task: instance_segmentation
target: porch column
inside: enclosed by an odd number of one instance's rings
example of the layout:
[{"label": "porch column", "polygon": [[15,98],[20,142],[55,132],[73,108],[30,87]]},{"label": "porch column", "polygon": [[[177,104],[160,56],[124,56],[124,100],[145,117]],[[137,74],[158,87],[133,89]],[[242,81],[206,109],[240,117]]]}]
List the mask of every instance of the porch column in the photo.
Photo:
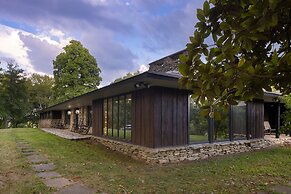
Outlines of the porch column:
[{"label": "porch column", "polygon": [[75,114],[75,110],[74,109],[70,109],[71,112],[70,117],[70,124],[69,129],[72,130],[74,122]]},{"label": "porch column", "polygon": [[216,111],[212,108],[211,107],[210,112],[208,116],[208,139],[209,143],[213,143],[214,141],[214,111]]},{"label": "porch column", "polygon": [[61,123],[65,124],[65,120],[66,112],[67,111],[63,110],[61,112]]},{"label": "porch column", "polygon": [[88,125],[88,121],[87,123],[88,119],[88,107],[86,106],[84,107],[83,108],[83,123],[86,127]]},{"label": "porch column", "polygon": [[281,112],[280,107],[280,100],[277,104],[277,125],[276,134],[276,138],[279,138],[280,132],[279,134],[280,126],[280,110]]}]

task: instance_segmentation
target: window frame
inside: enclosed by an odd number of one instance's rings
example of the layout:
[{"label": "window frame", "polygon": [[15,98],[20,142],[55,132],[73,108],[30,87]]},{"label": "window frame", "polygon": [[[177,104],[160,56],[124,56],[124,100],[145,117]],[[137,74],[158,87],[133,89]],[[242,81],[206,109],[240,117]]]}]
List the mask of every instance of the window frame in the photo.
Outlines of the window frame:
[{"label": "window frame", "polygon": [[[102,112],[102,137],[109,139],[131,143],[132,141],[132,127],[131,130],[130,140],[126,139],[126,126],[127,120],[126,116],[127,112],[126,103],[129,95],[130,95],[131,103],[131,108],[130,113],[132,118],[133,110],[133,103],[132,99],[133,97],[133,93],[124,93],[122,94],[121,94],[104,98],[103,97],[102,104],[103,109]],[[111,111],[112,116],[111,120],[112,124],[112,133],[108,135],[108,112]],[[120,104],[121,99],[123,102],[123,119],[124,125],[122,128],[119,121],[123,120],[119,117],[121,117],[120,112]],[[116,124],[117,126],[117,136],[116,138],[113,134],[113,129]],[[117,105],[116,103],[117,108],[116,109],[117,113],[114,112],[114,104],[116,97],[117,99]],[[105,109],[103,108],[106,108],[106,114],[107,112],[106,120],[107,118],[106,125],[106,126],[104,121],[105,117],[104,118]],[[117,114],[117,123],[114,124],[114,114]],[[111,110],[108,111],[109,107],[108,102],[111,101]],[[123,131],[123,137],[120,137],[120,132]],[[105,126],[107,130],[106,134],[104,134],[104,132]],[[106,107],[104,107],[105,102],[106,100]],[[131,127],[132,125],[132,119],[131,121]]]}]

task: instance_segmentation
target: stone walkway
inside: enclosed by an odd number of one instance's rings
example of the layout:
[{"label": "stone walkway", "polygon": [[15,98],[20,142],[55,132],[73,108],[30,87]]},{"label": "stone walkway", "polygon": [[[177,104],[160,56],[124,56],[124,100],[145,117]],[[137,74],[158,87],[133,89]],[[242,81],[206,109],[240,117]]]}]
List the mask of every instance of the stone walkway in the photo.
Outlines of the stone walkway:
[{"label": "stone walkway", "polygon": [[291,137],[289,136],[284,135],[286,134],[282,134],[278,137],[280,138],[276,138],[274,134],[270,135],[266,135],[263,137],[267,140],[269,140],[273,142],[274,144],[279,145],[287,145],[291,146]]},{"label": "stone walkway", "polygon": [[70,131],[65,129],[64,130],[60,129],[50,128],[41,128],[41,130],[45,131],[45,132],[53,134],[63,138],[73,140],[90,139],[91,137],[91,135],[83,135],[76,133]]},{"label": "stone walkway", "polygon": [[22,153],[30,164],[32,168],[41,179],[46,186],[58,190],[54,193],[57,194],[92,194],[96,192],[94,189],[89,188],[82,184],[78,182],[75,182],[66,178],[62,177],[62,175],[55,171],[54,172],[55,167],[53,163],[52,163],[45,157],[34,150],[26,141],[22,140],[15,142],[17,143],[17,147]]}]

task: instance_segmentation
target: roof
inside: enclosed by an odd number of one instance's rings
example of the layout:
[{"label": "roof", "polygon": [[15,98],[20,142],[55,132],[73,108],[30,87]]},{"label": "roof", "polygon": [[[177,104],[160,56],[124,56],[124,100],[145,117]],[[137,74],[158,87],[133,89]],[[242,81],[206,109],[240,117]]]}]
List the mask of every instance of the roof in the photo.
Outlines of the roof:
[{"label": "roof", "polygon": [[179,60],[179,56],[182,54],[186,54],[186,49],[184,49],[177,52],[167,56],[155,61],[150,63],[149,66],[150,66],[149,71],[152,72],[162,72],[177,71],[178,69]]},{"label": "roof", "polygon": [[264,91],[264,96],[263,98],[265,102],[276,102],[276,101],[278,98],[279,97],[282,95],[280,92],[276,92]]},{"label": "roof", "polygon": [[[180,78],[180,74],[174,73],[152,72],[148,72],[148,71],[143,73],[123,80],[109,85],[93,91],[79,96],[75,97],[63,102],[47,108],[40,112],[44,112],[54,110],[65,110],[84,106],[88,106],[92,105],[93,100],[102,99],[102,98],[111,97],[118,95],[123,94],[147,88],[148,87],[160,86],[161,87],[172,88],[179,89],[178,79]],[[140,85],[140,87],[137,87],[136,83]]]}]

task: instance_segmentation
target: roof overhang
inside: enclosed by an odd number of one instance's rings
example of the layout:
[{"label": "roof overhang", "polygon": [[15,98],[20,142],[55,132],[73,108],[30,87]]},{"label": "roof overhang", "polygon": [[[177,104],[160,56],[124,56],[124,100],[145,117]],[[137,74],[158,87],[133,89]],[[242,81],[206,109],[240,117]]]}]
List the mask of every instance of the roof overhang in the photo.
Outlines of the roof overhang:
[{"label": "roof overhang", "polygon": [[[179,74],[171,73],[153,72],[148,71],[143,73],[104,87],[82,95],[73,98],[66,101],[50,107],[41,111],[42,112],[50,111],[55,110],[65,110],[72,109],[85,106],[91,106],[93,101],[96,100],[128,93],[136,91],[150,87],[161,87],[187,90],[179,86],[178,79],[182,76]],[[282,94],[275,92],[269,92],[265,91],[262,99],[266,102],[275,102]],[[140,87],[136,87],[136,84],[140,84]]]},{"label": "roof overhang", "polygon": [[[94,100],[106,98],[128,93],[139,90],[144,89],[148,87],[162,87],[180,89],[178,82],[180,75],[176,74],[163,73],[151,72],[145,72],[143,73],[132,77],[109,85],[104,87],[82,95],[73,98],[66,101],[50,107],[41,111],[44,112],[54,110],[66,110],[80,107],[85,106],[91,106],[93,101]],[[138,83],[142,83],[140,87],[136,87]]]},{"label": "roof overhang", "polygon": [[280,102],[277,100],[281,100],[278,98],[283,95],[282,94],[277,92],[274,92],[264,91],[264,96],[263,98],[264,102]]}]

